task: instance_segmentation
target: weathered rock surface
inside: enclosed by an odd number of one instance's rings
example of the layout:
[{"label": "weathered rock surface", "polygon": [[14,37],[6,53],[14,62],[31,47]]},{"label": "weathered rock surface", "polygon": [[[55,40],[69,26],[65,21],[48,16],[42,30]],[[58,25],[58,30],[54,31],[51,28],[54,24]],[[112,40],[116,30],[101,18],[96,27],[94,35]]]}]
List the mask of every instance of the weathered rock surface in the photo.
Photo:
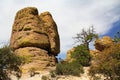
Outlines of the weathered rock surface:
[{"label": "weathered rock surface", "polygon": [[101,52],[110,47],[114,44],[113,40],[108,36],[104,36],[103,38],[99,39],[96,40],[94,46],[95,46],[95,50],[90,50],[90,54],[94,57],[95,57],[99,54],[101,54]]},{"label": "weathered rock surface", "polygon": [[71,49],[67,51],[66,60],[68,62],[70,62],[74,59],[71,58],[71,54],[74,52],[75,48],[71,48]]},{"label": "weathered rock surface", "polygon": [[101,39],[97,39],[95,42],[95,48],[100,51],[105,50],[103,49],[108,48],[114,44],[113,40],[108,36],[105,36]]},{"label": "weathered rock surface", "polygon": [[49,42],[48,36],[44,34],[39,34],[34,32],[26,31],[19,31],[21,32],[17,32],[12,35],[13,37],[11,41],[11,47],[14,49],[18,49],[18,48],[31,46],[32,47],[38,47],[44,49],[48,49],[50,45]]},{"label": "weathered rock surface", "polygon": [[57,55],[60,51],[60,42],[58,33],[56,24],[53,19],[50,13],[48,12],[41,13],[39,17],[38,12],[36,8],[32,7],[27,7],[29,8],[25,8],[17,12],[14,23],[12,31],[12,35],[10,43],[11,47],[13,50],[17,49],[21,47],[24,47],[30,45],[28,46],[33,46],[41,48],[48,50],[48,46],[49,48],[49,50],[52,54]]},{"label": "weathered rock surface", "polygon": [[38,15],[38,11],[37,8],[31,7],[29,7],[22,9],[16,13],[15,20],[13,25],[11,38],[10,42],[10,46],[13,50],[15,54],[23,57],[26,58],[27,63],[21,67],[23,68],[21,69],[28,71],[32,68],[39,69],[37,70],[43,69],[50,66],[54,66],[57,61],[55,57],[60,51],[60,43],[59,36],[56,23],[54,21],[51,14],[48,12],[40,13],[42,14]]},{"label": "weathered rock surface", "polygon": [[15,49],[15,54],[20,56],[24,58],[25,58],[25,63],[28,63],[22,66],[22,68],[23,72],[27,72],[32,69],[34,69],[38,71],[39,70],[44,70],[44,69],[49,67],[49,66],[53,67],[51,66],[55,66],[55,64],[56,58],[52,55],[47,55],[49,54],[48,51],[38,48],[32,47],[27,47],[23,48],[20,48],[16,50]]},{"label": "weathered rock surface", "polygon": [[41,13],[40,16],[39,16],[42,21],[45,28],[46,28],[47,34],[49,38],[50,44],[50,48],[51,52],[55,54],[55,55],[60,52],[60,45],[58,33],[56,24],[53,19],[50,13],[48,12],[43,12],[45,13]]},{"label": "weathered rock surface", "polygon": [[99,54],[100,54],[101,51],[97,50],[90,50],[90,54],[94,57],[95,57]]},{"label": "weathered rock surface", "polygon": [[96,40],[94,46],[95,44],[95,50],[90,50],[90,54],[92,55],[93,59],[93,60],[91,62],[92,65],[96,65],[96,61],[94,59],[95,58],[100,54],[102,54],[102,52],[106,49],[110,48],[114,43],[112,39],[108,36],[104,36],[103,38],[99,39]]}]

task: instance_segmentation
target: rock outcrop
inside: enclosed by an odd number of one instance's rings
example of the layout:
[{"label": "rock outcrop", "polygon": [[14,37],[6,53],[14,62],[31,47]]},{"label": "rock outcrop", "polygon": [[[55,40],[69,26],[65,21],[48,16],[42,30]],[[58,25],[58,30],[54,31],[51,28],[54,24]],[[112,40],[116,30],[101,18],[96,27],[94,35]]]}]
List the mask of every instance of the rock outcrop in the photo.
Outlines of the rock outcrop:
[{"label": "rock outcrop", "polygon": [[74,52],[75,48],[71,48],[71,49],[67,51],[66,57],[66,61],[69,62],[70,62],[74,59],[72,57],[71,59],[71,54]]},{"label": "rock outcrop", "polygon": [[[99,39],[96,40],[94,46],[95,46],[95,50],[90,50],[90,54],[94,57],[98,55],[99,53],[100,55],[103,50],[108,48],[114,44],[113,40],[108,36],[104,36],[103,38]],[[67,51],[66,60],[66,61],[71,62],[73,59],[71,57],[72,52],[73,53],[75,49],[73,48],[71,48],[71,49]]]},{"label": "rock outcrop", "polygon": [[114,44],[113,40],[108,36],[105,36],[101,39],[97,39],[95,42],[95,48],[100,51],[104,50],[104,49],[108,48]]},{"label": "rock outcrop", "polygon": [[54,21],[50,13],[48,12],[40,13],[42,14],[38,15],[38,11],[37,8],[32,7],[29,7],[22,9],[16,13],[15,20],[13,25],[11,38],[10,42],[10,46],[16,55],[22,56],[23,57],[27,59],[27,61],[29,62],[22,66],[23,70],[29,71],[31,68],[42,69],[43,69],[49,66],[54,66],[57,60],[56,60],[55,56],[57,56],[60,51],[60,43],[59,36],[56,23]]},{"label": "rock outcrop", "polygon": [[94,57],[98,55],[99,54],[101,54],[101,52],[110,47],[114,44],[113,40],[108,36],[104,36],[103,38],[99,39],[96,40],[94,46],[95,44],[95,50],[90,50],[90,54],[94,56]]}]

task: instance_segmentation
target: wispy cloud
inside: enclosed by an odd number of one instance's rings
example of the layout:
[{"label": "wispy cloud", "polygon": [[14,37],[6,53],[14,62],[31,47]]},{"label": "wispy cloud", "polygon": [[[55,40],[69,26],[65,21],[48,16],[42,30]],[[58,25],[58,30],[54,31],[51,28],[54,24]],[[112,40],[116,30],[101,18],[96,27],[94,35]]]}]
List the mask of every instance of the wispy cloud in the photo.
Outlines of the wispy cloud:
[{"label": "wispy cloud", "polygon": [[74,43],[72,39],[73,35],[74,37],[76,33],[80,32],[82,28],[86,28],[85,29],[91,26],[92,25],[94,25],[96,30],[99,34],[104,34],[108,32],[112,26],[110,26],[120,18],[120,1],[118,0],[27,0],[23,1],[19,0],[11,0],[13,1],[7,0],[1,0],[0,3],[0,11],[1,9],[0,16],[0,35],[1,33],[0,39],[1,43],[3,41],[9,40],[11,33],[12,26],[16,12],[20,9],[29,6],[34,6],[38,8],[39,12],[48,11],[49,11],[52,13],[53,17],[57,24],[60,36],[61,44],[61,53],[64,53],[73,46],[72,44]]}]

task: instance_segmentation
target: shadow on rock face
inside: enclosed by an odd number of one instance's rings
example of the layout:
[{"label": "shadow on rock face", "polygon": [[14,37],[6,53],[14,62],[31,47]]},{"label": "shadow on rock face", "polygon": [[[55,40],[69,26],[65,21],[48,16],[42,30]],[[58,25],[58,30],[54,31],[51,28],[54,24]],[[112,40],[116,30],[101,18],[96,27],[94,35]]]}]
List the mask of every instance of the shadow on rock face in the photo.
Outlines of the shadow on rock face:
[{"label": "shadow on rock face", "polygon": [[[40,13],[42,14],[38,15],[38,11],[37,8],[33,7],[29,7],[22,9],[18,11],[15,17],[14,23],[13,25],[11,38],[10,42],[10,46],[13,50],[15,54],[23,57],[30,58],[31,61],[29,63],[25,64],[23,68],[27,65],[27,67],[34,68],[39,66],[39,69],[41,65],[45,65],[44,66],[40,68],[45,68],[46,66],[55,65],[56,61],[55,55],[56,57],[59,52],[60,52],[60,43],[59,36],[56,23],[54,21],[51,14],[48,12]],[[42,59],[43,58],[45,59]]]}]

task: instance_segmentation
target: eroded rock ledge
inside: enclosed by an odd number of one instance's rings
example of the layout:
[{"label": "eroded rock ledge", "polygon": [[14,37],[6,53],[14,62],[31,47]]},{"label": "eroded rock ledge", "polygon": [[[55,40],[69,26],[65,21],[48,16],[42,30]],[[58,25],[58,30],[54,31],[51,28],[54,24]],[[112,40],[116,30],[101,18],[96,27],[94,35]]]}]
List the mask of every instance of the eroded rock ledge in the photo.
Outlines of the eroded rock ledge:
[{"label": "eroded rock ledge", "polygon": [[28,59],[28,62],[24,65],[22,67],[23,70],[25,70],[25,72],[29,71],[29,70],[34,68],[38,70],[44,69],[50,66],[54,66],[57,61],[58,60],[54,57],[57,56],[60,51],[60,43],[59,36],[56,23],[55,22],[52,17],[52,15],[48,12],[41,13],[39,16],[37,8],[33,7],[28,7],[23,9],[22,9],[18,11],[15,17],[14,23],[12,29],[12,33],[10,42],[10,46],[16,55],[18,55],[24,57]]}]

